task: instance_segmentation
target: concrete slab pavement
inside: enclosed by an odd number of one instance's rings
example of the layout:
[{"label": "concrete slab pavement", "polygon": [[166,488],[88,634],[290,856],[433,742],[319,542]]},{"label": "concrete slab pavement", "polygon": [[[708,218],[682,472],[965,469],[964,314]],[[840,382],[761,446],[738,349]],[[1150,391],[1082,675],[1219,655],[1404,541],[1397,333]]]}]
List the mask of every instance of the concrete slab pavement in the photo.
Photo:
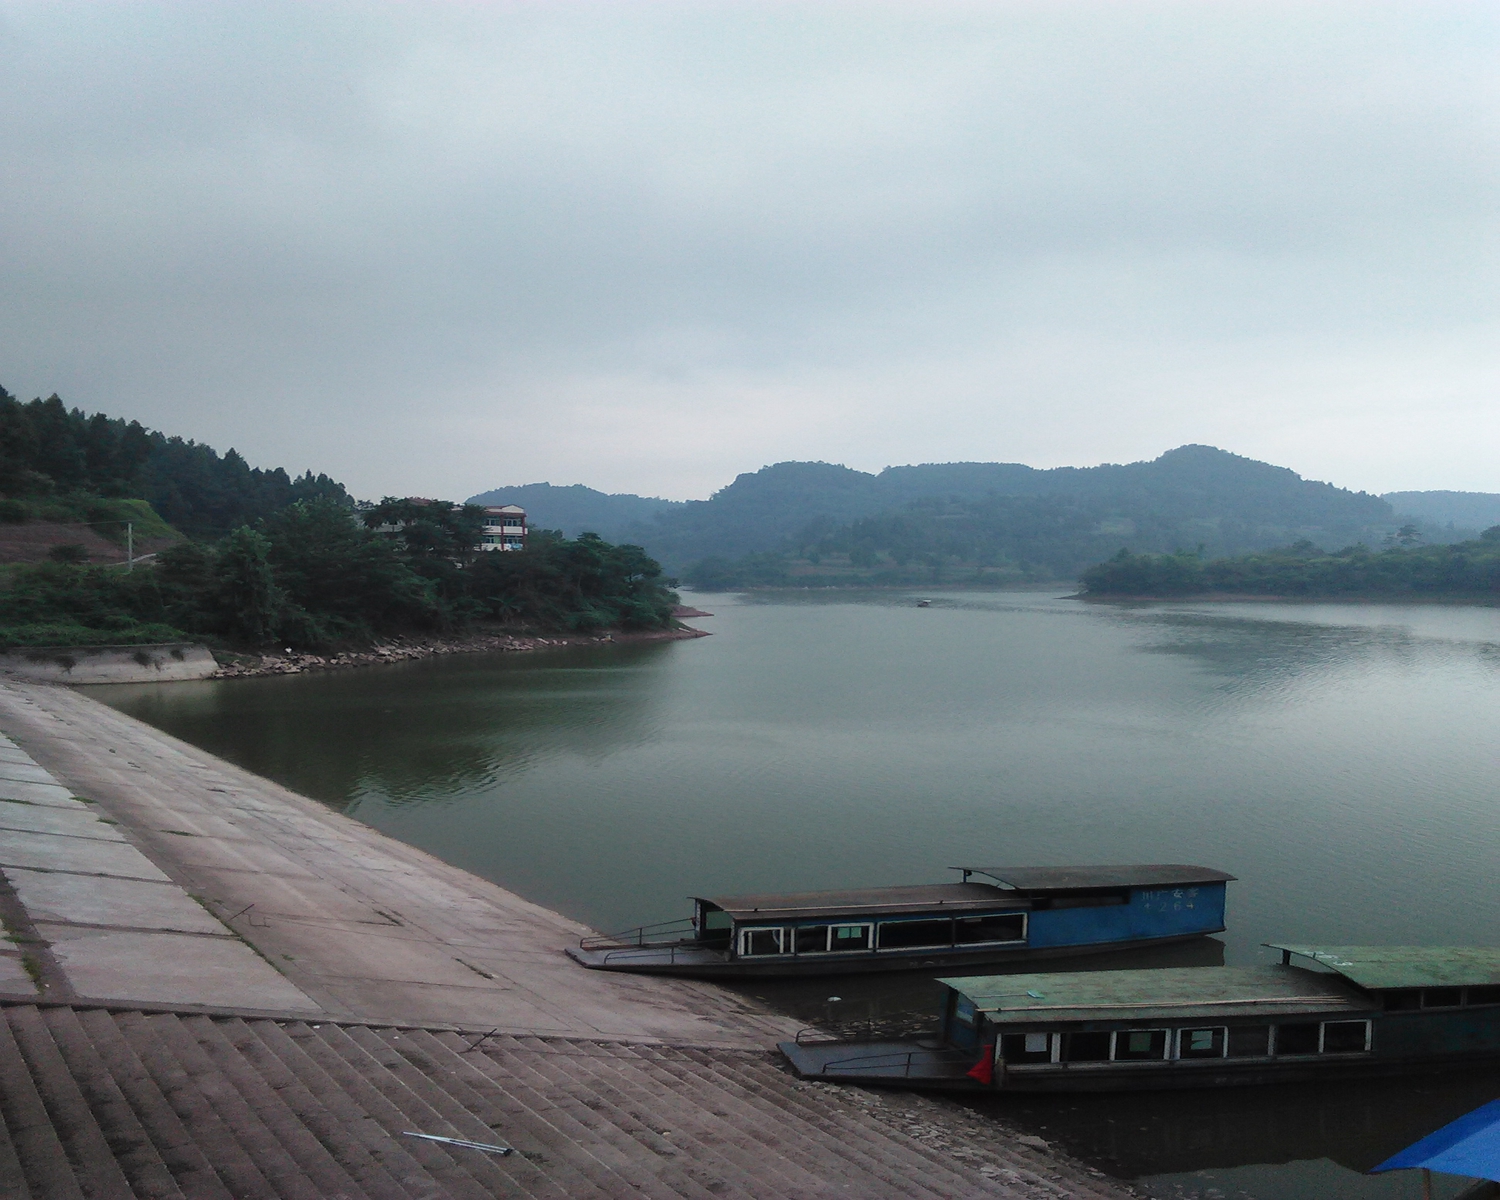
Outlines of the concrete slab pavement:
[{"label": "concrete slab pavement", "polygon": [[14,949],[0,950],[0,996],[37,996],[36,974],[47,997],[70,999],[78,997],[317,1012],[315,1004],[157,866],[96,805],[82,802],[8,738],[0,746],[7,759],[0,767],[13,778],[0,779],[0,871],[5,883],[0,905]]},{"label": "concrete slab pavement", "polygon": [[116,825],[108,822],[86,806],[80,804],[73,807],[47,806],[21,801],[0,800],[0,829],[93,838],[99,840],[125,842],[125,836]]},{"label": "concrete slab pavement", "polygon": [[21,950],[0,952],[0,991],[35,996],[37,990],[23,959]]},{"label": "concrete slab pavement", "polygon": [[4,873],[33,921],[229,936],[226,927],[172,882],[148,882],[135,879],[93,876],[54,871],[43,872],[7,867]]},{"label": "concrete slab pavement", "polygon": [[84,807],[82,802],[75,798],[68,789],[54,783],[32,783],[0,779],[0,799],[24,803],[70,808]]},{"label": "concrete slab pavement", "polygon": [[136,848],[126,843],[40,832],[0,829],[0,867],[26,867],[167,882],[169,877]]},{"label": "concrete slab pavement", "polygon": [[79,995],[92,998],[126,999],[144,1003],[229,1007],[314,1013],[320,1010],[302,992],[237,939],[162,932],[127,931],[38,922],[35,929],[48,943],[58,966]]}]

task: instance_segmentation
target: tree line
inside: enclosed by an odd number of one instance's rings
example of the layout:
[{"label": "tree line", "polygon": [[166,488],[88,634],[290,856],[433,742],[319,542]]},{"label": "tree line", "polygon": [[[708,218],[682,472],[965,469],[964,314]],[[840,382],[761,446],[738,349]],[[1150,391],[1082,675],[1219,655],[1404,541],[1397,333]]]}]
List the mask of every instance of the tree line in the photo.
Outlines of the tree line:
[{"label": "tree line", "polygon": [[283,646],[323,652],[405,632],[455,633],[487,621],[539,631],[666,628],[677,597],[658,563],[637,546],[613,545],[588,532],[573,539],[536,529],[522,551],[480,552],[481,506],[392,498],[358,508],[342,486],[326,476],[252,469],[239,455],[145,430],[139,423],[68,410],[57,397],[22,404],[0,389],[0,520],[114,520],[118,509],[139,523],[169,532],[153,511],[158,502],[184,537],[133,570],[60,561],[0,568],[0,646],[135,644],[196,638],[227,648]]},{"label": "tree line", "polygon": [[167,524],[190,537],[219,537],[300,501],[327,498],[352,507],[353,502],[342,485],[326,475],[309,472],[294,478],[283,469],[253,469],[233,448],[221,456],[212,447],[144,428],[140,423],[68,408],[57,395],[22,403],[0,387],[0,520],[60,519],[106,520],[96,514],[113,510],[92,502],[121,498],[145,499]]},{"label": "tree line", "polygon": [[[1132,553],[1125,549],[1082,573],[1083,593],[1095,596],[1167,597],[1206,594],[1312,597],[1438,598],[1500,600],[1500,525],[1487,530],[1477,539],[1452,544],[1395,546],[1376,551],[1359,544],[1328,553],[1305,540],[1275,551],[1210,559],[1198,552]],[[1401,531],[1410,540],[1410,525]]]}]

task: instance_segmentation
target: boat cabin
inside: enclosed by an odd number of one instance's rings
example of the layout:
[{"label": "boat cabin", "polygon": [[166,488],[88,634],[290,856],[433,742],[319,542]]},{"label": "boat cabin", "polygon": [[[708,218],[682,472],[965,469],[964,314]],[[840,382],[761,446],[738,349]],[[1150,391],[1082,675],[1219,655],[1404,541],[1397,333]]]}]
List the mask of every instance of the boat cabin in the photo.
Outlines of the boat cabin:
[{"label": "boat cabin", "polygon": [[583,965],[607,969],[658,970],[671,973],[788,975],[913,968],[938,968],[1018,957],[1132,947],[1217,932],[1224,928],[1225,887],[1233,877],[1215,869],[1177,864],[1036,868],[959,867],[963,879],[954,883],[807,893],[696,897],[689,928],[664,926],[585,940],[570,954]]},{"label": "boat cabin", "polygon": [[[1011,868],[961,868],[962,883],[843,892],[694,899],[699,941],[725,949],[742,959],[831,954],[948,950],[982,945],[1072,949],[1098,942],[1130,943],[1223,930],[1226,873],[1175,864],[1131,867]],[[989,882],[970,882],[977,875]]]},{"label": "boat cabin", "polygon": [[927,1044],[812,1042],[781,1047],[800,1073],[826,1079],[1013,1091],[1145,1089],[1212,1086],[1438,1068],[1500,1056],[1500,951],[1476,948],[1275,946],[1283,954],[1280,965],[1001,975],[942,979],[945,989],[938,1039]]}]

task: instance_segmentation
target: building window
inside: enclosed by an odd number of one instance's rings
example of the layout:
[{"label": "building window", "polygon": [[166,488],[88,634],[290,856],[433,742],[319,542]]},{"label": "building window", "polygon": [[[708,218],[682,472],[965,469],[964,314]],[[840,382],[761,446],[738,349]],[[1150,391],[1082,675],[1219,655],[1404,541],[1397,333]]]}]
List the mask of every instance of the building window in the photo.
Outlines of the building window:
[{"label": "building window", "polygon": [[871,947],[872,926],[868,924],[856,924],[854,925],[837,925],[832,927],[830,948],[835,951],[868,951]]},{"label": "building window", "polygon": [[1226,1053],[1228,1057],[1263,1057],[1268,1055],[1270,1026],[1248,1026],[1246,1027],[1231,1027],[1228,1031]]},{"label": "building window", "polygon": [[954,923],[956,944],[963,945],[1002,942],[1024,941],[1026,934],[1026,914],[1012,913],[957,918]]},{"label": "building window", "polygon": [[1000,1039],[1000,1054],[1008,1065],[1018,1065],[1037,1064],[1050,1062],[1052,1057],[1051,1036],[1046,1033],[1003,1034]]},{"label": "building window", "polygon": [[1183,1059],[1220,1058],[1224,1056],[1225,1040],[1225,1029],[1221,1027],[1196,1028],[1179,1030],[1178,1056]]},{"label": "building window", "polygon": [[1318,1053],[1321,1028],[1316,1022],[1279,1025],[1276,1030],[1275,1051],[1276,1055],[1310,1055]]},{"label": "building window", "polygon": [[828,952],[829,927],[825,925],[817,926],[797,927],[794,931],[795,952],[799,954]]},{"label": "building window", "polygon": [[1324,1022],[1322,1053],[1346,1053],[1363,1052],[1369,1049],[1370,1033],[1370,1021],[1341,1021],[1337,1022]]},{"label": "building window", "polygon": [[937,920],[890,922],[882,922],[879,927],[878,944],[881,949],[920,948],[925,947],[949,947],[952,943],[952,922],[947,919]]},{"label": "building window", "polygon": [[748,956],[778,955],[782,953],[785,942],[783,928],[751,928],[741,932],[741,955]]},{"label": "building window", "polygon": [[1069,1062],[1109,1062],[1111,1051],[1112,1035],[1108,1032],[1075,1032],[1063,1034],[1062,1061]]},{"label": "building window", "polygon": [[1167,1030],[1128,1030],[1115,1033],[1114,1056],[1115,1061],[1142,1061],[1161,1060],[1166,1057],[1167,1043]]}]

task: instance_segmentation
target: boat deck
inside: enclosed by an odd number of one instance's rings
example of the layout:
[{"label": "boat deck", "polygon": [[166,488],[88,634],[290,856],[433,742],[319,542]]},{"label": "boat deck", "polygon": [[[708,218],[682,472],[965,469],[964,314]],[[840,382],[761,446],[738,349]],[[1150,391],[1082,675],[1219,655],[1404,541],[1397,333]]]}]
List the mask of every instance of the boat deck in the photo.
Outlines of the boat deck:
[{"label": "boat deck", "polygon": [[690,945],[671,944],[659,946],[625,946],[590,948],[566,947],[567,955],[583,966],[595,969],[632,971],[671,970],[687,973],[695,969],[708,969],[723,968],[730,960],[726,953]]},{"label": "boat deck", "polygon": [[983,1085],[968,1079],[967,1074],[974,1064],[979,1051],[961,1051],[918,1042],[892,1041],[852,1041],[784,1042],[777,1046],[801,1077],[846,1083],[861,1082],[915,1087],[941,1086],[948,1091],[970,1082],[976,1090],[983,1090]]}]

